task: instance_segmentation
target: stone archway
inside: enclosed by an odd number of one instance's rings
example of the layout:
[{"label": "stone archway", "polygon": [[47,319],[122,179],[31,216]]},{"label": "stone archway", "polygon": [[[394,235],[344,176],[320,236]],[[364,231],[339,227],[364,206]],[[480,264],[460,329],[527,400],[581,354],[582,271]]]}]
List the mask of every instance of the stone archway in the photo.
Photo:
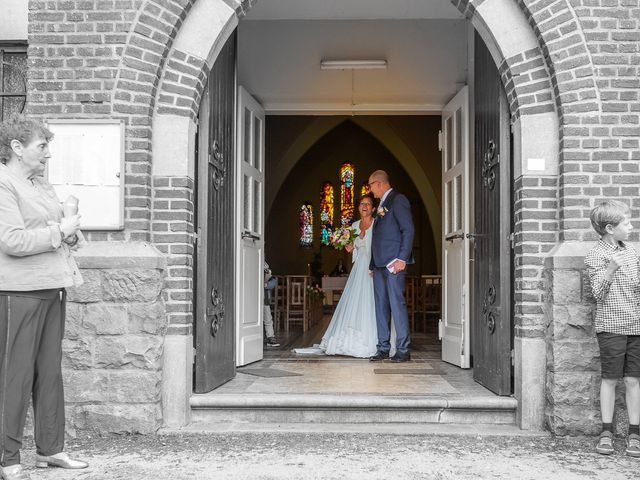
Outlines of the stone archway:
[{"label": "stone archway", "polygon": [[[451,0],[480,33],[498,65],[510,101],[515,147],[516,196],[557,203],[559,171],[560,158],[559,140],[581,135],[566,130],[571,112],[597,110],[597,96],[591,63],[575,13],[566,1],[558,8],[522,0],[517,4],[511,0]],[[139,15],[123,57],[123,68],[118,80],[114,100],[114,111],[153,118],[151,125],[142,129],[152,134],[153,150],[152,174],[154,189],[169,186],[182,191],[188,200],[193,196],[195,120],[205,79],[219,48],[252,3],[217,0],[187,0],[180,3],[149,0]],[[541,246],[535,253],[523,247],[516,250],[516,298],[525,297],[519,293],[540,295],[538,302],[516,300],[516,339],[515,343],[516,389],[520,425],[524,428],[539,428],[543,425],[546,364],[542,294],[540,284],[543,273],[542,263],[550,248],[559,239],[545,237],[528,222],[529,210],[521,209],[515,226],[516,246],[526,246],[528,237],[538,235],[535,244]],[[187,424],[189,415],[191,331],[188,311],[185,315],[171,315],[165,345],[163,391],[163,417],[166,425],[173,426]],[[170,265],[176,266],[175,278],[169,267],[169,278],[182,279],[191,267],[188,244],[193,227],[193,211],[153,209],[150,221],[153,230],[154,219],[174,215],[184,218],[184,235],[177,242],[186,246],[170,256]],[[155,74],[159,79],[149,91],[138,95],[135,79]],[[528,159],[541,159],[545,161],[542,169]],[[562,238],[571,238],[572,233],[560,227]],[[168,250],[174,243],[155,242]],[[567,39],[561,39],[563,32],[574,33]],[[529,281],[522,281],[525,269]]]}]

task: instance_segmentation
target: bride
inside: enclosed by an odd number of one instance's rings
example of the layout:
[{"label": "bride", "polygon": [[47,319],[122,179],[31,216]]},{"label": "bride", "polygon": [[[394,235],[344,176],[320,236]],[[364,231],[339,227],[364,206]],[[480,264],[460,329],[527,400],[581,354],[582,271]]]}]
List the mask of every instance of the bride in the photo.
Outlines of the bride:
[{"label": "bride", "polygon": [[343,292],[330,323],[319,345],[314,349],[295,349],[296,353],[310,353],[318,349],[328,355],[344,355],[356,357],[370,357],[376,353],[377,335],[373,281],[369,274],[369,265],[371,254],[371,241],[373,220],[373,199],[370,195],[366,195],[361,198],[358,209],[360,216],[360,220],[353,223],[353,227],[360,232],[353,244],[347,245],[346,250],[352,253],[353,266],[348,278]]}]

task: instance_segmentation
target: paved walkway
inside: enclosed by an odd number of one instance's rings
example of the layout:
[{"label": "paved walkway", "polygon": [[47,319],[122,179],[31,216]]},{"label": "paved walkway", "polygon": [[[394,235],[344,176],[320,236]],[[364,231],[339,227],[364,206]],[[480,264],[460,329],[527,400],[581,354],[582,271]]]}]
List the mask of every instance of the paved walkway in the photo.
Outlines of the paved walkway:
[{"label": "paved walkway", "polygon": [[[640,460],[624,456],[622,441],[616,441],[616,454],[608,458],[593,453],[593,438],[569,438],[553,439],[548,436],[491,436],[473,434],[443,435],[423,432],[418,435],[395,435],[372,433],[295,433],[252,432],[216,434],[148,436],[112,436],[104,438],[85,438],[69,442],[68,447],[91,463],[90,469],[79,471],[66,471],[58,469],[37,470],[29,467],[33,480],[112,480],[197,480],[222,479],[227,480],[280,479],[362,480],[390,479],[528,479],[534,480],[635,479],[640,478]],[[33,446],[29,442],[25,447],[23,463],[27,466],[33,465]]]}]

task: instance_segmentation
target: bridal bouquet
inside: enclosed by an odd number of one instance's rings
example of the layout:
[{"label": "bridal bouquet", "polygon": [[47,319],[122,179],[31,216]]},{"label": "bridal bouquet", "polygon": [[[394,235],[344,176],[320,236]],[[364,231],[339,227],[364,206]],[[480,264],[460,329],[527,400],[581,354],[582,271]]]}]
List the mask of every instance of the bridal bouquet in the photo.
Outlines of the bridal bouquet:
[{"label": "bridal bouquet", "polygon": [[347,245],[353,242],[359,233],[355,228],[351,227],[340,227],[333,231],[329,239],[329,244],[337,250],[342,250]]}]

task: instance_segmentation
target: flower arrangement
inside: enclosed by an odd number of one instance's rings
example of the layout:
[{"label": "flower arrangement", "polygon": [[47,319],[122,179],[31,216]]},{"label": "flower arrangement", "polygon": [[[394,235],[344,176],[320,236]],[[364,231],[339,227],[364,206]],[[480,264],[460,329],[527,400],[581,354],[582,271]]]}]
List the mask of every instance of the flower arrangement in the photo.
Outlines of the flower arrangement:
[{"label": "flower arrangement", "polygon": [[323,300],[325,295],[324,294],[323,290],[317,284],[315,285],[311,285],[307,286],[307,291],[309,295],[309,298],[313,301],[319,301]]},{"label": "flower arrangement", "polygon": [[338,250],[342,250],[347,245],[353,242],[358,235],[358,231],[354,228],[349,226],[344,226],[346,227],[341,227],[332,232],[331,236],[329,240],[330,244],[334,249]]}]

